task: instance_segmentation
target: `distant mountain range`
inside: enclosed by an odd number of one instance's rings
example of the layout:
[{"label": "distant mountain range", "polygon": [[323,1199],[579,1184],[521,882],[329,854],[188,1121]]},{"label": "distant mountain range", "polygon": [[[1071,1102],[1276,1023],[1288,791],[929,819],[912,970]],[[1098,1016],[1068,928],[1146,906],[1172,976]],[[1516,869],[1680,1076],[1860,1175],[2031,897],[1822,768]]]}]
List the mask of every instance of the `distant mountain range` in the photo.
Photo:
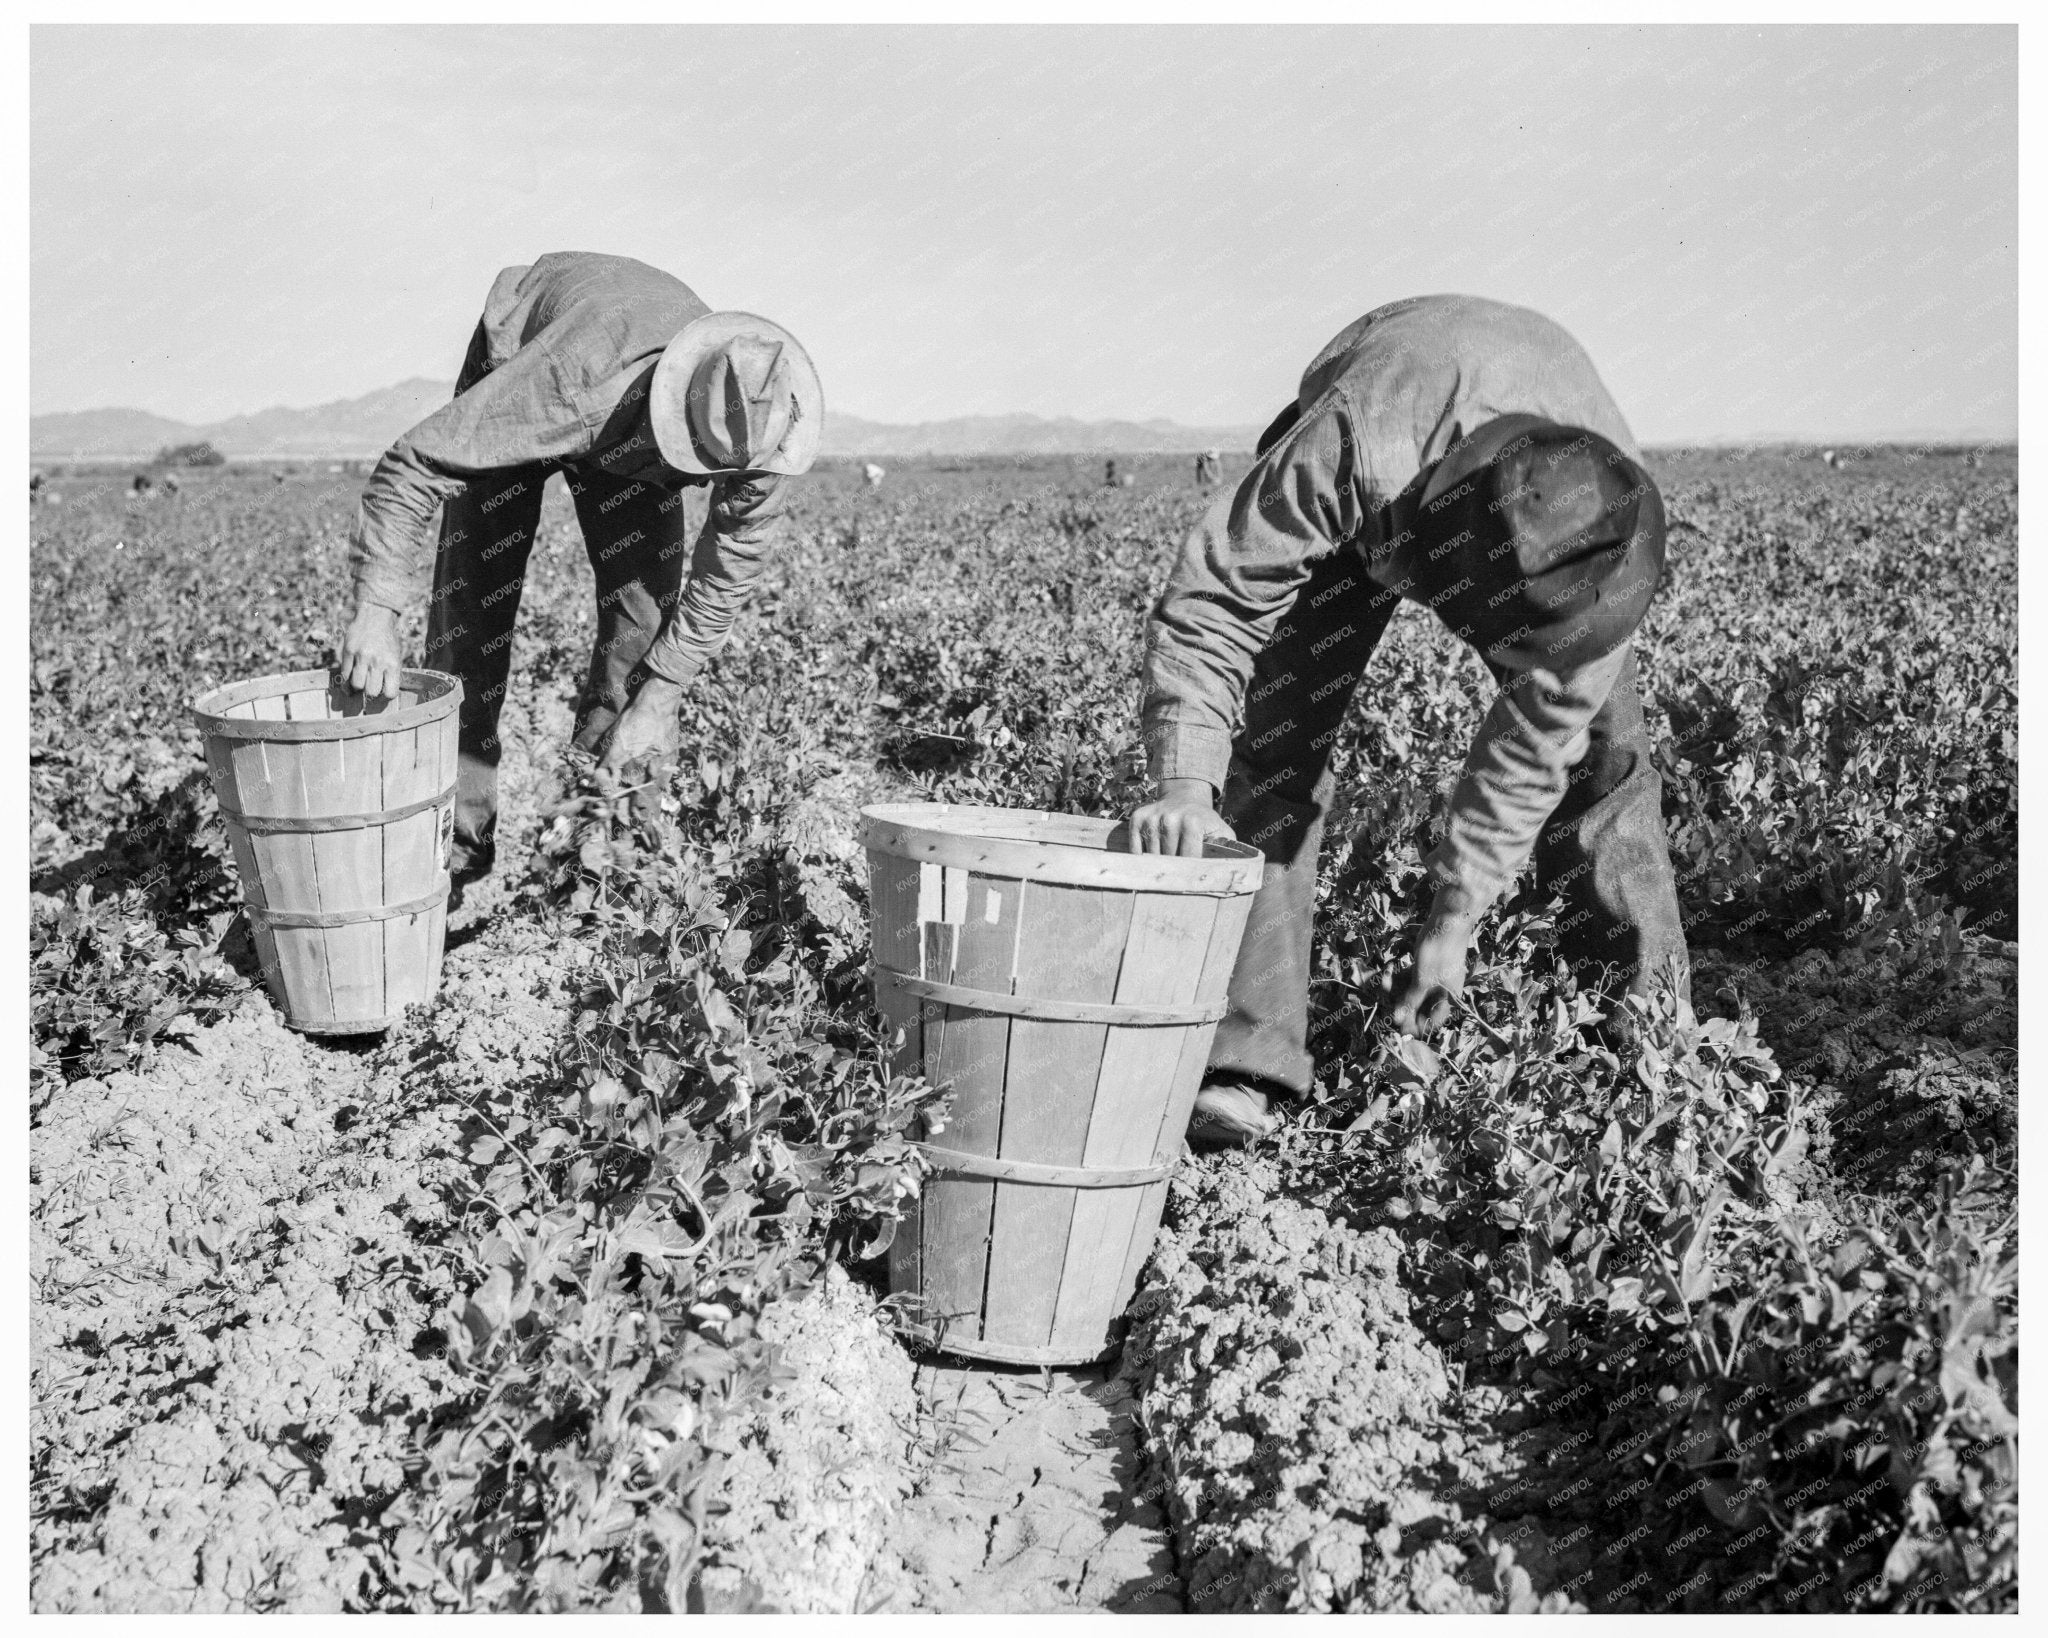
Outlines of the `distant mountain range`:
[{"label": "distant mountain range", "polygon": [[350,458],[379,454],[399,435],[449,399],[453,384],[416,378],[359,398],[301,409],[279,407],[207,424],[187,424],[141,410],[114,408],[36,416],[31,419],[31,456],[42,458],[145,458],[166,445],[206,441],[230,457],[287,456]]},{"label": "distant mountain range", "polygon": [[[188,424],[136,409],[113,408],[32,416],[30,457],[40,459],[145,459],[164,447],[204,440],[231,458],[366,458],[382,453],[396,438],[450,398],[453,384],[415,378],[360,398],[300,409],[279,407],[208,424]],[[890,458],[916,455],[997,456],[1015,454],[1193,452],[1212,447],[1230,452],[1252,449],[1259,427],[1191,428],[1169,421],[1085,421],[1028,415],[978,416],[909,425],[891,425],[828,412],[822,448],[826,455]]]},{"label": "distant mountain range", "polygon": [[[146,459],[166,446],[205,440],[231,458],[355,459],[373,457],[452,396],[452,383],[415,378],[362,397],[303,409],[277,407],[208,424],[187,424],[136,409],[118,408],[40,415],[31,418],[31,459]],[[1165,419],[1088,421],[1021,414],[964,417],[906,425],[882,423],[828,411],[822,449],[827,456],[870,457],[1187,453],[1209,448],[1238,453],[1253,449],[1260,426],[1188,427]],[[1826,437],[1778,432],[1697,441],[1695,447],[1722,445],[1929,444],[2011,443],[2012,433],[1908,431],[1882,438]]]},{"label": "distant mountain range", "polygon": [[1049,419],[1027,414],[966,417],[907,425],[876,423],[828,411],[822,449],[826,455],[860,456],[1192,453],[1207,449],[1246,453],[1254,447],[1261,426],[1187,427],[1166,419],[1086,421],[1065,417]]}]

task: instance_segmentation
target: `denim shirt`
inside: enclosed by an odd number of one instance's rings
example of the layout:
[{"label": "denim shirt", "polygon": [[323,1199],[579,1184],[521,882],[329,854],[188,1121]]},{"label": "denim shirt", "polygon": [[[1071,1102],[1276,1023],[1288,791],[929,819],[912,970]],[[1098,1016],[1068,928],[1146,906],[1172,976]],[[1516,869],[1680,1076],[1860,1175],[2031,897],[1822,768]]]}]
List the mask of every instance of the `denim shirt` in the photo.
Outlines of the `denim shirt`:
[{"label": "denim shirt", "polygon": [[[1376,309],[1332,339],[1301,377],[1298,421],[1252,467],[1234,491],[1219,496],[1187,538],[1149,622],[1142,706],[1144,734],[1154,778],[1199,778],[1222,790],[1252,668],[1318,559],[1347,548],[1366,558],[1398,536],[1434,463],[1459,439],[1499,415],[1520,411],[1596,431],[1639,459],[1634,438],[1583,349],[1560,326],[1532,311],[1478,298],[1448,295],[1413,298]],[[1518,873],[1587,747],[1587,727],[1606,699],[1626,648],[1573,674],[1526,672],[1490,710],[1454,792],[1448,834],[1429,862],[1438,880],[1455,880],[1488,901]]]},{"label": "denim shirt", "polygon": [[788,497],[785,483],[771,474],[706,478],[683,474],[660,459],[646,412],[647,384],[656,361],[676,332],[711,309],[678,279],[632,259],[588,253],[554,253],[498,274],[482,313],[486,372],[399,440],[381,457],[363,492],[349,542],[357,601],[403,611],[431,543],[435,511],[480,472],[537,464],[574,475],[585,467],[667,488],[711,484],[710,524],[695,550],[688,581],[646,664],[672,681],[685,682],[716,652],[780,536]]}]

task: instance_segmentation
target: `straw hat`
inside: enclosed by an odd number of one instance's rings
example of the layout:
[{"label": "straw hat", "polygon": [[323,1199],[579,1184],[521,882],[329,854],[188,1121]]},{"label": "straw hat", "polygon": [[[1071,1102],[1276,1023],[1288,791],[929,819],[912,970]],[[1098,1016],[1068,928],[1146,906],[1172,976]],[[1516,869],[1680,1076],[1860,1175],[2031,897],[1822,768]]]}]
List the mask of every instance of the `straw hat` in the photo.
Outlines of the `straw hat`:
[{"label": "straw hat", "polygon": [[815,459],[823,426],[823,404],[817,372],[799,342],[782,327],[751,313],[721,310],[692,321],[670,341],[656,365],[650,389],[650,422],[661,457],[677,469],[695,474],[741,471],[795,475],[807,471]]}]

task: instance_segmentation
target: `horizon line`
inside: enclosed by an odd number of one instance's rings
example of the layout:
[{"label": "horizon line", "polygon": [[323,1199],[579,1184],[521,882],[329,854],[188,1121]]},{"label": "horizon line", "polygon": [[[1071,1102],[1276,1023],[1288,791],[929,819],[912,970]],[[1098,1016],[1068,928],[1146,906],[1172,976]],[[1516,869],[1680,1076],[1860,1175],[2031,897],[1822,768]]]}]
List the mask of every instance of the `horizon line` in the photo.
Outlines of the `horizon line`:
[{"label": "horizon line", "polygon": [[[1972,451],[2019,448],[2017,436],[1913,435],[1834,437],[1771,434],[1759,436],[1724,436],[1642,440],[1644,453],[1698,450],[1773,449],[1833,450],[1844,454],[1921,448]],[[892,459],[1034,459],[1156,456],[1182,458],[1191,453],[1184,448],[1127,449],[913,450],[882,452]],[[222,454],[224,465],[374,461],[384,451],[329,449]],[[31,451],[29,459],[77,464],[156,464],[159,451]],[[819,463],[860,458],[877,452],[854,449],[819,453]],[[1224,453],[1249,454],[1249,449],[1227,446]]]},{"label": "horizon line", "polygon": [[[1775,430],[1739,433],[1724,432],[1639,439],[1644,448],[1724,447],[1731,445],[2018,445],[2018,430],[1994,431],[1968,427],[1949,430],[1892,430],[1875,433],[1819,433]],[[890,421],[846,411],[835,412],[845,419],[882,429],[904,430],[966,421],[1020,419],[1088,425],[1117,424],[1141,426],[1156,423],[1191,431],[1239,431],[1262,426],[1263,422],[1187,422],[1163,415],[1115,414],[1085,417],[1068,412],[1053,415],[1027,410],[1003,411],[968,411],[910,421]],[[413,381],[433,381],[435,377],[409,377],[368,394],[303,406],[276,404],[208,421],[190,420],[131,405],[105,405],[77,410],[30,410],[30,422],[60,416],[138,414],[193,430],[277,412],[302,413],[354,403]],[[146,459],[142,452],[68,455],[50,450],[45,459]],[[230,459],[354,458],[314,453],[230,457]],[[835,411],[826,409],[828,425]]]}]

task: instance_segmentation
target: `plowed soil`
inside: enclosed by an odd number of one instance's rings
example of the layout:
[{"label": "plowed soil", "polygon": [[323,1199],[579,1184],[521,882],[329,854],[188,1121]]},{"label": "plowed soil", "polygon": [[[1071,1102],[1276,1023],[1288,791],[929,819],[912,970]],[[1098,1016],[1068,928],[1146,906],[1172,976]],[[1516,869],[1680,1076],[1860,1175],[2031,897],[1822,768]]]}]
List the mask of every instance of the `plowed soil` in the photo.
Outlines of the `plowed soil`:
[{"label": "plowed soil", "polygon": [[914,1491],[901,1509],[890,1547],[874,1567],[874,1608],[899,1611],[1047,1613],[1088,1610],[1166,1614],[1184,1608],[1171,1540],[1159,1498],[1141,1485],[1142,1455],[1131,1384],[1113,1367],[1043,1370],[976,1364],[927,1362],[918,1367],[920,1467]]}]

